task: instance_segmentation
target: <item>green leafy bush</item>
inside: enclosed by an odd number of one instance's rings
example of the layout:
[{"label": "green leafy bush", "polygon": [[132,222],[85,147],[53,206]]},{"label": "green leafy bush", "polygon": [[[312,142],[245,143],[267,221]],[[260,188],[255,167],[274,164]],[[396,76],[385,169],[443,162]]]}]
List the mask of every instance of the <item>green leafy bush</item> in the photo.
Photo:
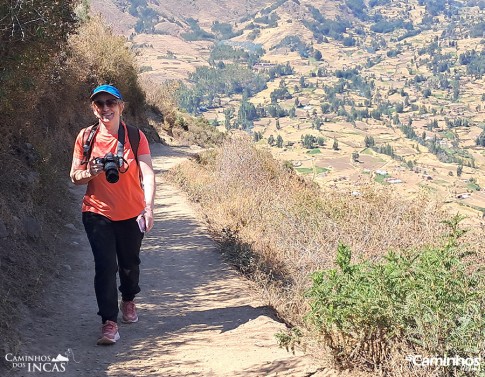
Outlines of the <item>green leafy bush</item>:
[{"label": "green leafy bush", "polygon": [[389,252],[380,263],[370,261],[351,263],[351,249],[341,243],[338,248],[336,262],[338,268],[313,273],[313,285],[307,294],[311,308],[306,318],[316,327],[332,351],[337,363],[344,364],[350,362],[374,368],[385,369],[392,355],[400,354],[405,363],[405,352],[433,356],[483,357],[485,346],[484,338],[485,330],[485,287],[483,275],[476,271],[472,272],[465,262],[462,248],[456,240],[465,232],[457,227],[462,218],[456,216],[447,223],[452,229],[443,247],[432,247],[400,253]]}]

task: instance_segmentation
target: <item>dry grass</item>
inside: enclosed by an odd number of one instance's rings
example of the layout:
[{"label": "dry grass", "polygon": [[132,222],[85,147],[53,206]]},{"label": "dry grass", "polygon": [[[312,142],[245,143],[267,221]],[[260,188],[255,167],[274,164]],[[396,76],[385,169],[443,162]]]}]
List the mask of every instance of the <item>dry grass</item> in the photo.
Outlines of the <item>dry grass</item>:
[{"label": "dry grass", "polygon": [[[322,191],[314,185],[287,171],[266,152],[255,148],[246,137],[238,135],[225,142],[221,149],[209,158],[201,156],[203,163],[189,162],[179,167],[173,174],[174,179],[183,184],[194,200],[200,203],[214,231],[220,235],[231,234],[240,241],[249,245],[271,265],[284,272],[284,276],[291,279],[299,291],[305,288],[310,274],[313,270],[331,267],[339,241],[349,245],[355,252],[358,259],[377,259],[390,249],[401,249],[436,243],[444,228],[441,222],[446,216],[432,199],[423,196],[412,200],[402,200],[389,189],[368,187],[361,197],[352,197],[329,191]],[[290,307],[294,303],[286,302]]]},{"label": "dry grass", "polygon": [[[368,187],[360,197],[347,196],[328,190],[323,191],[315,185],[301,178],[273,159],[267,151],[257,149],[245,135],[235,134],[227,139],[221,148],[200,155],[197,161],[189,161],[176,168],[171,174],[171,179],[179,184],[199,206],[216,238],[221,241],[223,249],[242,270],[260,283],[269,303],[274,306],[285,320],[297,325],[303,325],[303,317],[308,309],[304,294],[310,283],[310,274],[317,270],[333,267],[338,243],[349,245],[356,260],[378,260],[390,250],[400,250],[440,244],[446,229],[442,221],[449,217],[432,198],[424,195],[413,199],[403,199],[389,189]],[[478,250],[477,234],[484,231],[476,229],[468,237]],[[476,264],[483,265],[483,252],[471,258]],[[402,361],[404,353],[398,353]],[[411,375],[405,370],[402,375]]]},{"label": "dry grass", "polygon": [[106,83],[111,83],[117,86],[123,94],[126,105],[124,115],[135,118],[140,116],[143,112],[145,98],[138,82],[136,61],[134,56],[127,46],[125,38],[115,35],[112,30],[101,17],[97,16],[80,25],[76,34],[72,35],[69,41],[71,53],[69,64],[78,68],[77,75],[79,82],[89,84],[85,94],[96,85]]}]

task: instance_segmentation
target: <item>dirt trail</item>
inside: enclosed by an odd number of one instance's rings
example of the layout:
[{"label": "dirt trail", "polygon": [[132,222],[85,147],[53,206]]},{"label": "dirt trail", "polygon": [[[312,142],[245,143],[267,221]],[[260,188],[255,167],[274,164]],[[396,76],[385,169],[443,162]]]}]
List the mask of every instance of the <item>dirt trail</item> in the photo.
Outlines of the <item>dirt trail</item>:
[{"label": "dirt trail", "polygon": [[[162,146],[154,146],[152,150],[158,185],[155,214],[155,227],[145,238],[142,250],[141,292],[137,298],[140,322],[129,325],[120,324],[121,339],[116,345],[105,347],[95,345],[100,329],[93,284],[94,271],[91,252],[81,223],[67,225],[73,232],[66,248],[62,268],[41,297],[37,297],[38,303],[34,309],[24,309],[20,315],[26,318],[22,324],[22,343],[14,356],[50,356],[65,355],[70,349],[69,362],[64,364],[65,371],[59,374],[72,377],[101,376],[311,376],[319,369],[307,358],[300,354],[293,355],[277,346],[274,334],[285,326],[276,320],[273,312],[259,301],[249,282],[223,261],[208,233],[198,221],[182,194],[164,181],[163,172],[186,157],[184,151]],[[26,365],[6,372],[8,376],[52,375],[53,373],[29,373],[28,369],[34,366]],[[75,205],[79,206],[84,187],[72,187]],[[321,376],[328,373],[316,372]]]}]

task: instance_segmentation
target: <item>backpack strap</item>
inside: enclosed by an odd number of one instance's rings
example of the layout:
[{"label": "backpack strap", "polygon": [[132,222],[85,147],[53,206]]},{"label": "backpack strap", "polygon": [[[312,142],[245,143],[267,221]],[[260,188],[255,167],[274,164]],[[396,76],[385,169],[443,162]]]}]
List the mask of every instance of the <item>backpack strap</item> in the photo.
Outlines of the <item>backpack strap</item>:
[{"label": "backpack strap", "polygon": [[138,156],[138,151],[140,140],[140,134],[139,129],[133,126],[126,124],[126,127],[128,132],[128,136],[132,150],[134,154],[135,159],[138,165],[139,165]]},{"label": "backpack strap", "polygon": [[[138,128],[125,124],[128,132],[128,136],[133,153],[137,164],[139,166],[138,154],[138,150],[140,141],[140,132]],[[139,174],[140,185],[143,189],[143,177],[140,169]]]},{"label": "backpack strap", "polygon": [[[85,128],[83,134],[83,159],[81,163],[82,164],[87,164],[89,161],[91,154],[93,146],[93,141],[95,136],[98,129],[99,123],[97,123]],[[89,131],[89,133],[86,139],[86,133],[88,133]]]}]

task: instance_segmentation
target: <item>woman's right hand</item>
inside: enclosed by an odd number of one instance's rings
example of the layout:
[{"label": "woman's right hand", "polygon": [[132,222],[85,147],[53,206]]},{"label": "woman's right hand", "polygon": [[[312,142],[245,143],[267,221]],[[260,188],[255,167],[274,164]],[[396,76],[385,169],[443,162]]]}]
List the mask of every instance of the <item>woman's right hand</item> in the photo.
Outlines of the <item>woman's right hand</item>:
[{"label": "woman's right hand", "polygon": [[93,159],[89,161],[88,165],[88,169],[90,173],[90,175],[94,177],[102,172],[104,167],[103,163],[97,163],[96,160],[97,159]]}]

